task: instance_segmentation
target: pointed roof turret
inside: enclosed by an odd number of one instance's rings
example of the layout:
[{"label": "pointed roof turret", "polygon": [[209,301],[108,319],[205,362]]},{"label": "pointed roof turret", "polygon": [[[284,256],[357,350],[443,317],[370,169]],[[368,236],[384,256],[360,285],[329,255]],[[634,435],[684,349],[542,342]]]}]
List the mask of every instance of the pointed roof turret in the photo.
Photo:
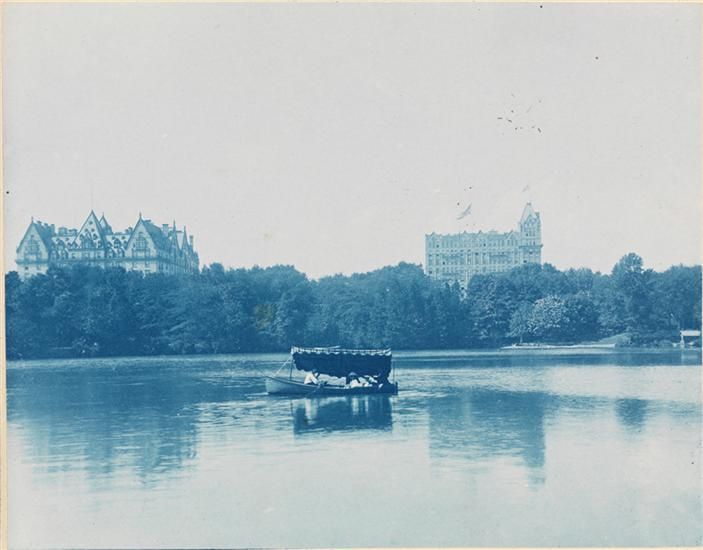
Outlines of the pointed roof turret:
[{"label": "pointed roof turret", "polygon": [[102,228],[105,235],[109,235],[113,233],[113,231],[111,227],[107,221],[104,215],[104,213],[103,212],[99,221],[100,227]]},{"label": "pointed roof turret", "polygon": [[182,248],[189,247],[189,243],[185,224],[182,233],[182,240],[180,244]]},{"label": "pointed roof turret", "polygon": [[90,238],[93,242],[98,241],[95,245],[104,246],[106,245],[105,234],[100,222],[92,209],[91,209],[90,213],[74,238],[73,243],[80,244],[82,235],[85,238]]},{"label": "pointed roof turret", "polygon": [[523,212],[520,221],[521,225],[523,223],[529,218],[535,215],[535,212],[530,201],[525,206],[523,210]]},{"label": "pointed roof turret", "polygon": [[179,245],[179,233],[176,226],[175,220],[173,220],[171,228],[168,237],[173,246],[178,250],[180,248]]}]

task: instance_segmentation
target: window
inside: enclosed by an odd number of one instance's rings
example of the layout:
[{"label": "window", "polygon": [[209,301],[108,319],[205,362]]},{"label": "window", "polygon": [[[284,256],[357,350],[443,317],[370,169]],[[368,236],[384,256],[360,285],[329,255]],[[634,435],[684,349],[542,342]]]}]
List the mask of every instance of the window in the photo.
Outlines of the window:
[{"label": "window", "polygon": [[139,235],[135,240],[134,251],[134,257],[149,257],[150,253],[149,247],[147,241],[143,235]]},{"label": "window", "polygon": [[40,251],[39,244],[32,236],[26,246],[24,255],[26,260],[35,261],[39,260],[41,255]]}]

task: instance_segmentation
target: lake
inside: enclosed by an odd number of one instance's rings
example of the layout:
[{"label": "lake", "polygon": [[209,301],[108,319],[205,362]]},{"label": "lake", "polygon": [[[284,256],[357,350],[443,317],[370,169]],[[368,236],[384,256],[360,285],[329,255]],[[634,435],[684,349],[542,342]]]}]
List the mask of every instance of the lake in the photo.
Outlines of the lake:
[{"label": "lake", "polygon": [[396,353],[394,360],[399,395],[294,399],[266,396],[261,373],[272,374],[287,357],[283,355],[249,355],[98,359],[10,362],[8,368],[9,539],[12,547],[92,547],[547,546],[648,546],[701,545],[701,351],[509,350],[496,352]]}]

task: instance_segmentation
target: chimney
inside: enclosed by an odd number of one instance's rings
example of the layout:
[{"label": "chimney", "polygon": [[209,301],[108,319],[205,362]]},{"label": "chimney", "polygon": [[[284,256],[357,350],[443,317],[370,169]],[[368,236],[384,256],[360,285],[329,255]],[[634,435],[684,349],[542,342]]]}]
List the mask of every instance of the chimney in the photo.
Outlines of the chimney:
[{"label": "chimney", "polygon": [[189,243],[191,248],[193,248],[194,245],[193,244],[194,239],[193,235],[190,235],[189,238]]}]

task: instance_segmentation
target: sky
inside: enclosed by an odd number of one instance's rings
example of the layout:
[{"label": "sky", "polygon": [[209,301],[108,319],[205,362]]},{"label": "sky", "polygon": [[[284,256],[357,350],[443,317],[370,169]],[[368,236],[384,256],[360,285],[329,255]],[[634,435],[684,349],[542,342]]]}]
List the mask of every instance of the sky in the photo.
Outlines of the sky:
[{"label": "sky", "polygon": [[[542,215],[543,259],[561,269],[584,266],[607,273],[622,255],[634,251],[653,269],[701,262],[701,6],[693,4],[221,4],[3,4],[4,229],[6,270],[14,268],[14,252],[31,218],[78,229],[92,208],[119,230],[135,224],[140,212],[158,224],[175,222],[192,234],[203,265],[218,261],[229,268],[291,264],[312,277],[370,270],[404,261],[423,263],[425,233],[514,229],[527,200]],[[472,214],[456,220],[470,204]]]}]

